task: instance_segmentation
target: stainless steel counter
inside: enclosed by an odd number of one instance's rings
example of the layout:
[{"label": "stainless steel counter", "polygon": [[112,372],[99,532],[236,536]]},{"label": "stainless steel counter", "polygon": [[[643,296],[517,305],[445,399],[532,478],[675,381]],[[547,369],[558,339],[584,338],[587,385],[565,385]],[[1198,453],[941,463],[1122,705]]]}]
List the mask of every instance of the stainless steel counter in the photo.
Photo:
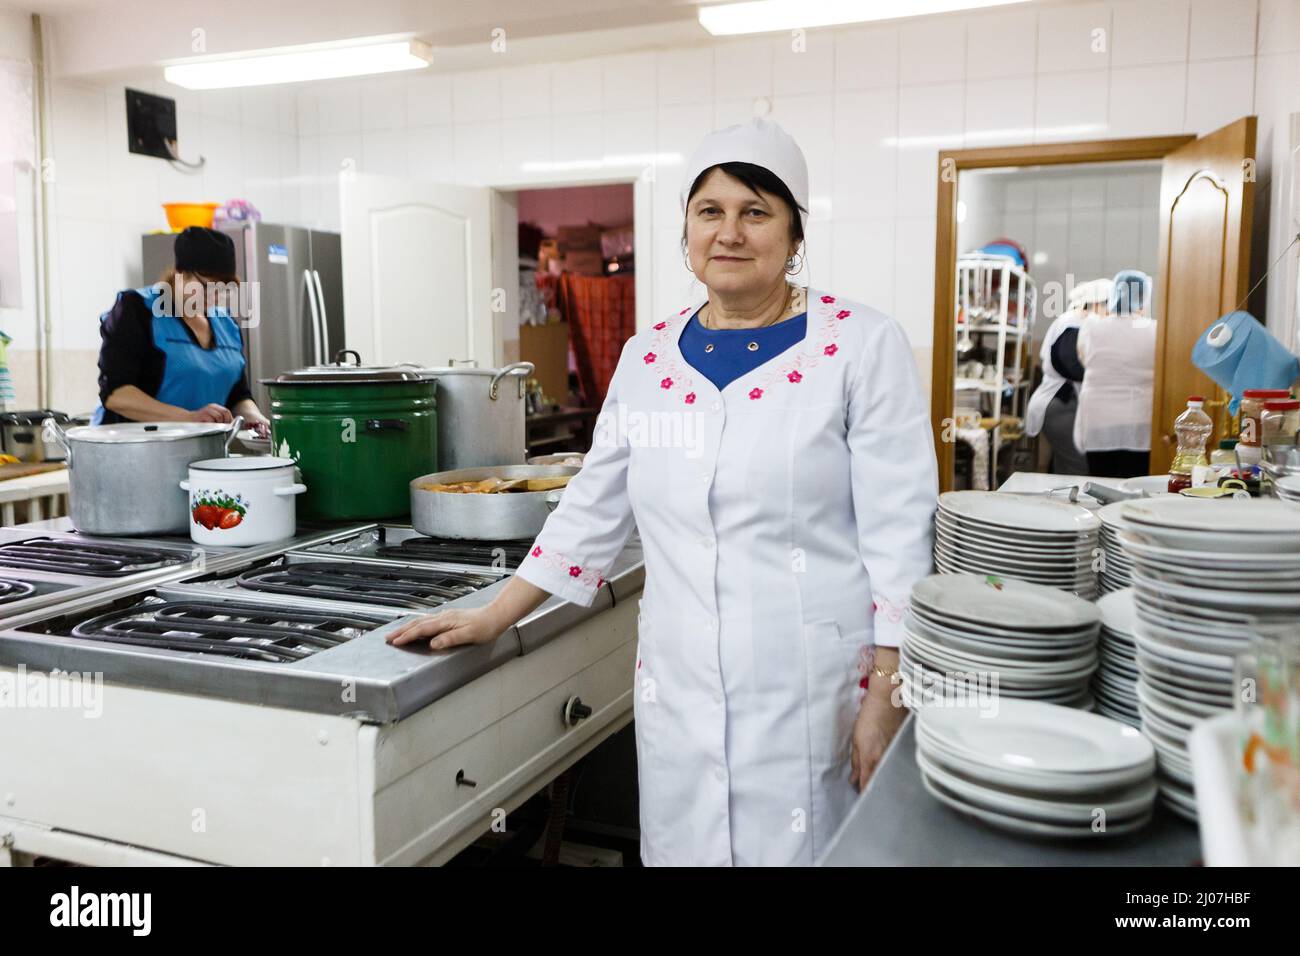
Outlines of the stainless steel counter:
[{"label": "stainless steel counter", "polygon": [[823,866],[961,866],[984,865],[1009,866],[1188,866],[1200,863],[1201,851],[1198,829],[1158,804],[1150,825],[1130,836],[1072,840],[1034,838],[1010,834],[963,815],[937,801],[924,789],[915,759],[915,716],[909,716],[887,751],[872,779],[818,863]]},{"label": "stainless steel counter", "polygon": [[[491,644],[434,652],[425,646],[397,648],[386,644],[385,637],[409,612],[368,608],[391,622],[352,640],[291,664],[212,658],[197,654],[145,648],[39,633],[40,622],[152,591],[184,590],[195,569],[187,568],[161,582],[155,579],[123,590],[89,595],[13,618],[0,628],[0,665],[99,673],[108,681],[313,712],[351,716],[367,722],[384,723],[400,720],[511,659],[535,651],[579,623],[610,609],[619,601],[634,600],[643,588],[644,569],[640,538],[634,534],[610,570],[590,609],[553,596]],[[328,533],[348,533],[365,525],[351,525],[330,529],[315,528],[276,546],[277,553],[319,541]],[[504,579],[444,606],[471,607],[488,604],[509,579]],[[202,574],[237,563],[240,557],[222,555],[220,561],[209,561]],[[269,548],[246,550],[245,559],[264,556]],[[336,602],[340,610],[361,610],[361,605]]]}]

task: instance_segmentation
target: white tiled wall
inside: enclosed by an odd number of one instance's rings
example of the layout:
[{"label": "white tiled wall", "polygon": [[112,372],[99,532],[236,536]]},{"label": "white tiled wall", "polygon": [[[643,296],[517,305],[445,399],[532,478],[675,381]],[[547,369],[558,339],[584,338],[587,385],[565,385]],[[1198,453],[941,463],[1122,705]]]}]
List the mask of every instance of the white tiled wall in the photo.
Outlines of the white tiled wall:
[{"label": "white tiled wall", "polygon": [[[336,172],[348,163],[363,171],[484,183],[517,173],[525,163],[591,160],[607,156],[688,153],[707,130],[765,111],[797,135],[810,161],[812,197],[808,258],[811,280],[894,313],[921,351],[931,342],[936,153],[940,148],[1208,131],[1252,111],[1260,115],[1260,193],[1273,207],[1269,262],[1284,248],[1283,185],[1269,179],[1285,157],[1287,117],[1300,109],[1300,0],[1116,0],[1046,4],[810,33],[801,52],[783,35],[711,42],[698,46],[536,65],[505,61],[499,69],[349,81],[216,96],[180,95],[183,150],[209,158],[203,178],[192,180],[125,153],[120,86],[57,88],[54,106],[60,173],[58,208],[60,243],[58,323],[65,343],[93,344],[94,324],[109,291],[128,278],[134,235],[159,222],[156,203],[180,194],[218,198],[245,194],[272,217],[338,227]],[[679,167],[663,164],[654,180],[653,263],[654,315],[666,314],[694,292],[680,257]],[[1282,311],[1281,283],[1270,295],[1270,314]]]}]

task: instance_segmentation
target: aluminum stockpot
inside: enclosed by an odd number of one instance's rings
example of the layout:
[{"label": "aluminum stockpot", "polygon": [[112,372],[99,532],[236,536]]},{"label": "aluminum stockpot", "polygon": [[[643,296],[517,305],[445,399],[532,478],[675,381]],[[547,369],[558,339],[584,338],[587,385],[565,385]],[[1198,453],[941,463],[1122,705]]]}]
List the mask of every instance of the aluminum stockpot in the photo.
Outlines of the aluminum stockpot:
[{"label": "aluminum stockpot", "polygon": [[54,419],[47,419],[45,429],[67,452],[69,475],[69,517],[75,529],[83,533],[112,536],[188,534],[190,519],[187,497],[180,487],[194,461],[224,457],[243,420],[238,417],[230,424],[174,422],[138,423],[76,427],[64,430]]},{"label": "aluminum stockpot", "polygon": [[43,426],[47,419],[53,418],[58,425],[65,428],[75,424],[69,416],[61,412],[48,410],[10,412],[0,415],[0,451],[13,456],[26,463],[37,463],[63,461],[67,454],[53,435],[47,433]]},{"label": "aluminum stockpot", "polygon": [[412,480],[410,484],[411,524],[419,533],[434,537],[473,539],[532,539],[540,532],[550,514],[558,505],[564,488],[533,492],[524,491],[495,494],[477,493],[460,494],[422,489],[421,484],[443,484],[497,477],[502,479],[572,477],[581,470],[572,466],[498,465],[437,472]]},{"label": "aluminum stockpot", "polygon": [[499,368],[479,368],[468,362],[421,370],[438,381],[438,467],[444,471],[482,466],[524,465],[526,456],[526,383],[535,366],[529,362],[515,362]]},{"label": "aluminum stockpot", "polygon": [[297,480],[295,462],[291,459],[266,456],[250,456],[199,461],[189,464],[188,479],[179,484],[189,495],[191,540],[200,545],[241,546],[261,544],[290,538],[296,533],[296,496],[304,492],[307,487]]}]

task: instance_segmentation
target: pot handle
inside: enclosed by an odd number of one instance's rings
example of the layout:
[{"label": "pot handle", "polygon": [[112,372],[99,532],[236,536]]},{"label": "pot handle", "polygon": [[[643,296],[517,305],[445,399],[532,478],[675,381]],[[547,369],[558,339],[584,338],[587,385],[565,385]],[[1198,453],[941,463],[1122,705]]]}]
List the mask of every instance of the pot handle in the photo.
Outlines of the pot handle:
[{"label": "pot handle", "polygon": [[182,479],[178,484],[181,489],[187,492],[191,490],[190,485],[188,479]]},{"label": "pot handle", "polygon": [[368,432],[377,432],[386,430],[409,431],[409,422],[403,419],[370,419],[365,422],[365,430]]},{"label": "pot handle", "polygon": [[522,361],[509,364],[500,369],[492,378],[489,389],[489,396],[491,400],[497,400],[499,393],[499,384],[504,377],[513,374],[519,374],[519,398],[524,397],[526,379],[535,369],[534,363]]},{"label": "pot handle", "polygon": [[64,430],[53,416],[44,418],[43,425],[44,439],[56,441],[66,452],[68,468],[72,467],[72,450]]},{"label": "pot handle", "polygon": [[560,490],[549,492],[544,500],[549,511],[553,512],[558,506],[561,496],[561,492]]},{"label": "pot handle", "polygon": [[337,351],[334,356],[334,364],[339,365],[343,365],[342,357],[347,356],[352,356],[355,360],[354,364],[359,366],[363,363],[359,352],[351,349],[343,349]]},{"label": "pot handle", "polygon": [[244,420],[242,416],[236,415],[230,424],[224,447],[224,455],[228,458],[230,447],[238,432],[242,427]]},{"label": "pot handle", "polygon": [[273,494],[277,496],[286,496],[297,495],[303,493],[307,490],[305,484],[295,483],[295,484],[278,487],[274,489]]}]

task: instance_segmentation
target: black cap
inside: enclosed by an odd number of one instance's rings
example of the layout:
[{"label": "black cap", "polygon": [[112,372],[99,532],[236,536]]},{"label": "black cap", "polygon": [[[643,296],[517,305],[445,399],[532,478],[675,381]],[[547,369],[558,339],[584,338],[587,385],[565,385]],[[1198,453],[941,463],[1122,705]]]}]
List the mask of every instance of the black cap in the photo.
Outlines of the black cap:
[{"label": "black cap", "polygon": [[235,248],[232,239],[224,233],[203,227],[191,226],[182,231],[176,238],[174,244],[175,269],[179,272],[194,273],[213,278],[233,278],[236,274]]}]

